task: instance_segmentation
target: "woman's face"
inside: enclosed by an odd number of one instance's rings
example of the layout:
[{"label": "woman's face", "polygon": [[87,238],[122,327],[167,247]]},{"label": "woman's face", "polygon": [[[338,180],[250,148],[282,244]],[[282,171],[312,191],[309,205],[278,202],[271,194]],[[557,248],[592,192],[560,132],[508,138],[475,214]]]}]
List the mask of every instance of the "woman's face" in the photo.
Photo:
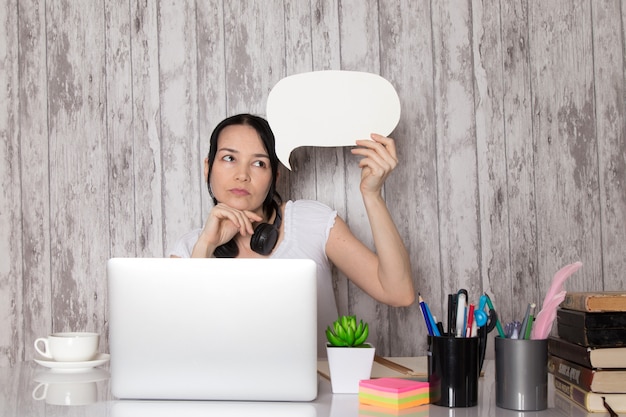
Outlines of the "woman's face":
[{"label": "woman's face", "polygon": [[[272,180],[272,173],[269,156],[256,130],[248,125],[230,125],[223,129],[218,138],[216,155],[212,167],[210,181],[211,189],[217,201],[239,210],[250,210],[262,215],[262,205],[269,191]],[[208,174],[208,160],[205,165]]]}]

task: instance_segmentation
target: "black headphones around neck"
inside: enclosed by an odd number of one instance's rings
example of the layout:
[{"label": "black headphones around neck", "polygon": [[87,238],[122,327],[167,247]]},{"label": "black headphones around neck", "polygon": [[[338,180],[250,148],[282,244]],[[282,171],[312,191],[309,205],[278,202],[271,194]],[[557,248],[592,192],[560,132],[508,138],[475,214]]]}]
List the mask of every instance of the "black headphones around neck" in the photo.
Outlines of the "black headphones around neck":
[{"label": "black headphones around neck", "polygon": [[[282,220],[278,204],[275,201],[273,205],[276,215],[273,224],[265,223],[261,223],[256,226],[250,241],[250,246],[253,251],[261,255],[266,256],[270,254],[276,245]],[[234,258],[240,253],[234,238],[232,240],[216,248],[213,255],[218,258]]]}]

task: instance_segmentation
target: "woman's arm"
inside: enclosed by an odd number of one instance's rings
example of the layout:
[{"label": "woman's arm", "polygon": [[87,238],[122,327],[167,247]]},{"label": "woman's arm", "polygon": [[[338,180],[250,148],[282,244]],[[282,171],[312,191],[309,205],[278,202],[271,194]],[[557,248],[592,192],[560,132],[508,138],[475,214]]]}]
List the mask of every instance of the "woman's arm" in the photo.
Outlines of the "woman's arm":
[{"label": "woman's arm", "polygon": [[376,250],[375,254],[355,237],[343,220],[338,217],[331,231],[325,250],[330,260],[352,281],[376,300],[392,306],[407,306],[413,303],[415,298],[409,255],[381,194],[383,183],[397,164],[395,145],[394,140],[378,135],[372,135],[372,141],[356,141],[360,147],[353,150],[353,154],[364,156],[359,165],[362,169],[360,189],[368,217]]}]

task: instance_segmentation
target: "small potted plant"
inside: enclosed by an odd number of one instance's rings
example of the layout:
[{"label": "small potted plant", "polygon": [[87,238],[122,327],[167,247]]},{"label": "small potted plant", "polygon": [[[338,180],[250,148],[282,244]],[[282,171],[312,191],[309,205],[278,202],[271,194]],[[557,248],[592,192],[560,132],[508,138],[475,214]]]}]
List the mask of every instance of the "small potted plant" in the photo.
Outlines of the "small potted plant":
[{"label": "small potted plant", "polygon": [[326,330],[326,336],[328,341],[327,350],[331,383],[333,393],[358,393],[360,380],[370,378],[374,356],[375,348],[366,342],[369,334],[369,325],[361,320],[357,321],[357,317],[353,315],[341,316],[330,326]]}]

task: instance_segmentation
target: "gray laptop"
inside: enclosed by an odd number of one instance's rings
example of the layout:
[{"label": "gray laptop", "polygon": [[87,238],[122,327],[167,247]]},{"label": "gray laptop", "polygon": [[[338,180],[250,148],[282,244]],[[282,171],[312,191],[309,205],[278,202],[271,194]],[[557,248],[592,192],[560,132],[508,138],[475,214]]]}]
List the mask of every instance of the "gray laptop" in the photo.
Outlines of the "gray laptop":
[{"label": "gray laptop", "polygon": [[106,263],[109,291],[109,334],[111,393],[119,399],[241,400],[258,401],[311,401],[317,397],[317,337],[316,264],[311,260],[237,259],[112,258]]}]

